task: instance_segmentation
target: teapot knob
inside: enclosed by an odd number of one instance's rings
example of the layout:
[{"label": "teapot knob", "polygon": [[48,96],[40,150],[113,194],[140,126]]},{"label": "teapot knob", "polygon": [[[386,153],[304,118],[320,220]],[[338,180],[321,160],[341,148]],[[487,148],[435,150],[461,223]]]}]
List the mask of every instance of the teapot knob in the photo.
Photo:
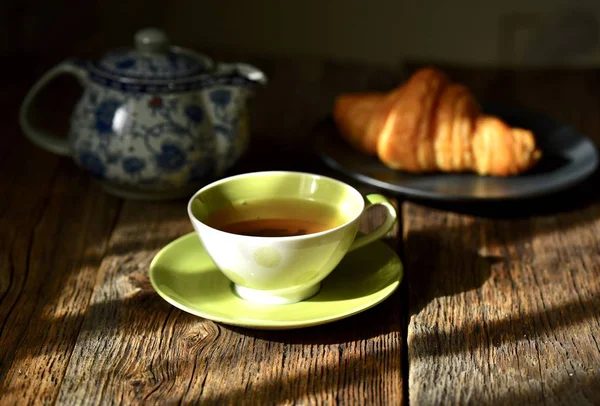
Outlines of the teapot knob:
[{"label": "teapot knob", "polygon": [[136,49],[140,51],[147,52],[161,52],[166,50],[169,44],[168,38],[166,34],[161,30],[157,28],[146,28],[136,32],[135,37],[135,41]]}]

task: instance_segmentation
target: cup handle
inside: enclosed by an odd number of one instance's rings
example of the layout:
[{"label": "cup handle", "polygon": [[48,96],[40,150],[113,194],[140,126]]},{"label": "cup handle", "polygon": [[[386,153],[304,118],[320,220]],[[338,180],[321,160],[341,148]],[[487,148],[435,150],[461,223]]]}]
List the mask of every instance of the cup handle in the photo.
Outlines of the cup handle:
[{"label": "cup handle", "polygon": [[24,133],[28,139],[38,146],[59,155],[70,155],[70,147],[67,139],[50,134],[35,126],[30,119],[30,114],[31,106],[40,91],[51,81],[56,77],[63,74],[69,74],[75,76],[83,87],[87,86],[88,77],[85,69],[70,61],[64,61],[46,72],[29,91],[26,95],[20,109],[19,116],[19,123]]},{"label": "cup handle", "polygon": [[381,238],[393,227],[397,219],[397,214],[395,208],[385,196],[378,194],[370,194],[364,197],[368,202],[363,212],[375,205],[382,205],[387,209],[386,218],[382,224],[374,230],[365,235],[356,238],[350,247],[348,251],[351,251],[364,246]]}]

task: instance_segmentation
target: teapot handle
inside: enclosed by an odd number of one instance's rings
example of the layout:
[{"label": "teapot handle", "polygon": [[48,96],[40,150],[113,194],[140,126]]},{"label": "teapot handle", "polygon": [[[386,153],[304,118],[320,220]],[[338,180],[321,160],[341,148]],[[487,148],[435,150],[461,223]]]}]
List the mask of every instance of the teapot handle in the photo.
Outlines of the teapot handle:
[{"label": "teapot handle", "polygon": [[87,84],[88,78],[87,71],[73,62],[68,60],[62,62],[44,74],[27,93],[21,106],[19,114],[19,123],[25,135],[35,144],[49,151],[59,155],[70,155],[70,147],[67,139],[56,136],[48,133],[34,125],[30,117],[31,106],[39,92],[51,81],[56,77],[63,74],[69,74],[75,76],[84,88]]}]

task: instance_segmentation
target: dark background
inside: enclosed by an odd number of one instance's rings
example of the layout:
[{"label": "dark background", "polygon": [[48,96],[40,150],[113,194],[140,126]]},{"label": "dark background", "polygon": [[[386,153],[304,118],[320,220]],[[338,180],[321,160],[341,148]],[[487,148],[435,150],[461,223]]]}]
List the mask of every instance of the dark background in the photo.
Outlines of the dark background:
[{"label": "dark background", "polygon": [[265,0],[251,1],[197,1],[193,0],[171,1],[87,1],[75,0],[53,1],[27,0],[6,0],[0,6],[1,26],[6,28],[6,35],[0,43],[2,55],[14,57],[13,64],[21,65],[20,57],[48,60],[48,65],[68,56],[94,57],[113,47],[131,44],[135,30],[148,26],[157,26],[167,31],[173,43],[188,46],[200,50],[215,50],[242,51],[256,54],[321,57],[391,66],[413,59],[428,59],[447,62],[494,65],[597,65],[600,60],[598,41],[598,17],[600,13],[600,2],[579,0],[574,1],[560,0],[446,1],[442,0],[410,1],[381,0],[368,3],[362,0],[292,1]]},{"label": "dark background", "polygon": [[[381,90],[388,89],[405,76],[405,67],[426,63],[473,67],[528,69],[563,67],[600,67],[599,26],[600,2],[556,0],[452,1],[437,0],[415,1],[314,0],[200,1],[193,0],[171,1],[80,1],[7,0],[0,4],[0,26],[6,31],[0,40],[0,57],[9,79],[0,101],[2,114],[11,125],[15,125],[19,106],[26,92],[44,72],[67,57],[98,58],[115,47],[132,46],[134,33],[143,27],[159,27],[166,31],[172,44],[188,47],[221,60],[242,60],[253,63],[266,71],[272,85],[263,91],[251,109],[253,139],[266,141],[254,141],[254,151],[276,151],[292,144],[294,137],[302,138],[319,117],[327,114],[336,92],[362,90],[362,83],[376,84]],[[73,78],[65,77],[55,81],[40,100],[40,121],[52,133],[66,133],[70,112],[80,92]],[[343,64],[347,77],[328,76],[324,62]],[[317,82],[327,82],[331,87],[320,100],[314,100]],[[286,98],[293,98],[302,111],[290,111],[286,106]],[[373,75],[381,68],[380,80],[362,80],[364,71]],[[301,128],[286,126],[287,122],[302,123]],[[296,116],[287,120],[283,115]]]}]

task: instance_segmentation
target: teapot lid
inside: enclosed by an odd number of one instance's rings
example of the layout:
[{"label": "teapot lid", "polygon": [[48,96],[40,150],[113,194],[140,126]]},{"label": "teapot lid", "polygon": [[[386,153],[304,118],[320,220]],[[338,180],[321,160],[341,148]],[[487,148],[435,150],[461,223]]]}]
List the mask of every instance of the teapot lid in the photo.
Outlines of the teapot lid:
[{"label": "teapot lid", "polygon": [[213,61],[206,56],[178,47],[170,46],[167,36],[162,30],[155,28],[146,28],[135,33],[135,48],[121,49],[107,53],[93,65],[97,70],[110,76],[137,82],[172,80],[184,79],[206,73],[213,69]]}]

